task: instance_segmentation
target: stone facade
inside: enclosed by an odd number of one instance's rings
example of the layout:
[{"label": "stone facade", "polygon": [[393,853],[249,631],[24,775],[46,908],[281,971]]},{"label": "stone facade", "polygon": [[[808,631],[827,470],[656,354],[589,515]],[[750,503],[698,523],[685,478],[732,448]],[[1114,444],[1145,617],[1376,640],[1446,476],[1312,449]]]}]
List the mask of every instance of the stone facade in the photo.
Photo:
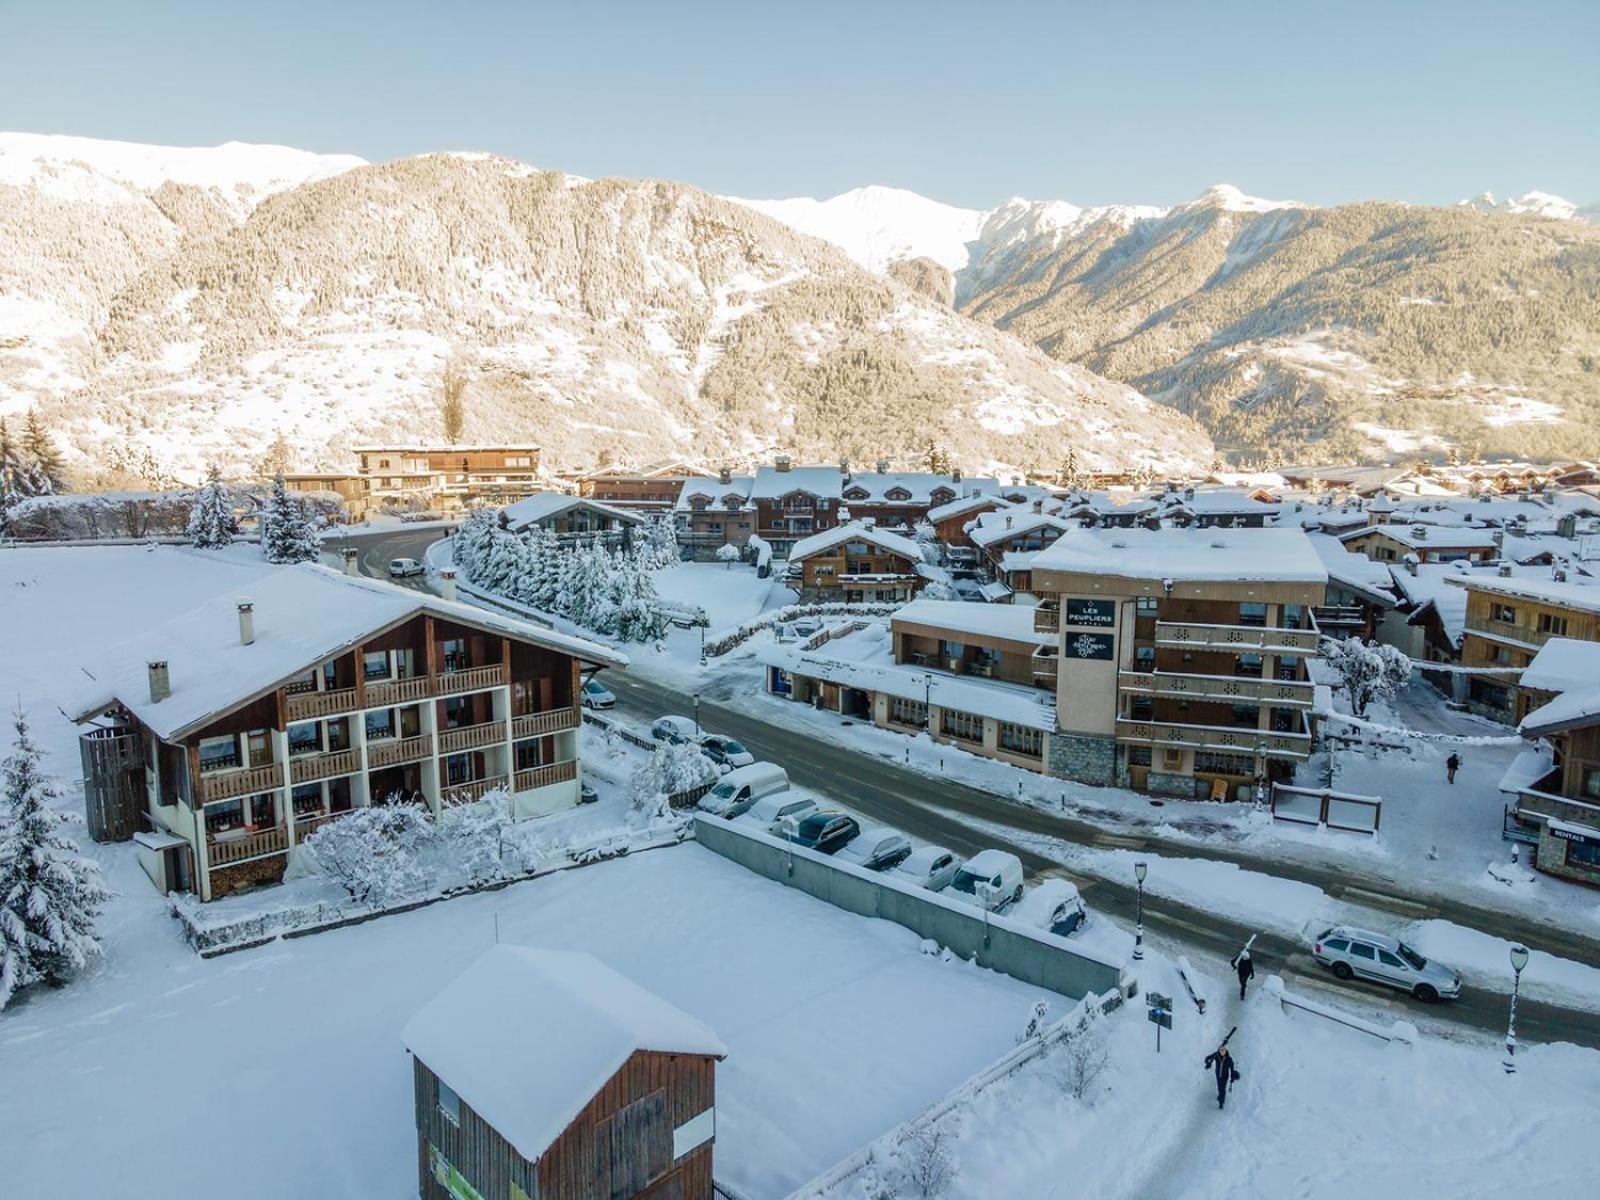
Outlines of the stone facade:
[{"label": "stone facade", "polygon": [[1097,786],[1114,786],[1117,781],[1117,753],[1115,739],[1112,735],[1095,735],[1054,731],[1048,739],[1049,775]]},{"label": "stone facade", "polygon": [[1196,797],[1196,776],[1160,772],[1153,769],[1148,773],[1145,790],[1151,794],[1192,799]]}]

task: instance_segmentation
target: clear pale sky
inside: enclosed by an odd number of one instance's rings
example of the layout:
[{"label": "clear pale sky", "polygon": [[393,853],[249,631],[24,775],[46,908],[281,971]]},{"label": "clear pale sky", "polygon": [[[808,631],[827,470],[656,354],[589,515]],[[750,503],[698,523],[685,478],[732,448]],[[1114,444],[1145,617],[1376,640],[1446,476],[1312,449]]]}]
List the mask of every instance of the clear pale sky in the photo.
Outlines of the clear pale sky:
[{"label": "clear pale sky", "polygon": [[652,3],[467,3],[354,0],[231,2],[0,0],[0,128],[184,145],[253,140],[382,159],[439,149],[483,149],[586,176],[668,177],[742,197],[825,196],[870,182],[906,187],[952,203],[984,208],[1012,195],[1095,203],[1179,201],[1224,180],[1256,194],[1325,204],[1372,197],[1442,204],[1489,189],[1502,196],[1538,188],[1584,204],[1600,200],[1600,1],[1521,4],[1472,0],[1136,3],[865,3],[681,0]]}]

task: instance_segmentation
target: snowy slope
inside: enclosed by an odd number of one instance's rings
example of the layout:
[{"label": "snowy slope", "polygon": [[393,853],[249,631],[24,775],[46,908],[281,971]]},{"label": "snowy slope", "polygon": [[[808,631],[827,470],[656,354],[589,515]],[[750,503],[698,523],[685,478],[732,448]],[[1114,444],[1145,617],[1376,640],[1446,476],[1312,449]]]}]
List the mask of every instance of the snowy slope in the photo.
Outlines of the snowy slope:
[{"label": "snowy slope", "polygon": [[1493,193],[1486,191],[1475,197],[1458,201],[1457,206],[1487,213],[1527,214],[1558,219],[1592,220],[1596,209],[1600,206],[1594,205],[1583,208],[1561,197],[1541,191],[1530,191],[1518,196],[1498,201]]},{"label": "snowy slope", "polygon": [[834,243],[869,270],[883,271],[891,260],[926,256],[954,273],[968,264],[969,244],[976,239],[989,213],[946,205],[905,189],[868,185],[828,199],[796,198],[777,200],[748,200],[728,198],[772,217],[797,230]]}]

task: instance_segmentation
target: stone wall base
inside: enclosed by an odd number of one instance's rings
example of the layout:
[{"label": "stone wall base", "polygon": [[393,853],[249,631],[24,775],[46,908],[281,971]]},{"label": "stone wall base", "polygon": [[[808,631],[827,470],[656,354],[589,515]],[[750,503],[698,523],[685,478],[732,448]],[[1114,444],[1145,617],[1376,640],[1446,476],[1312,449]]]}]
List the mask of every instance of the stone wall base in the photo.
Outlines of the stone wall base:
[{"label": "stone wall base", "polygon": [[1053,776],[1096,786],[1115,786],[1118,777],[1116,741],[1112,735],[1077,734],[1058,730],[1051,733],[1049,740],[1049,752],[1048,773]]}]

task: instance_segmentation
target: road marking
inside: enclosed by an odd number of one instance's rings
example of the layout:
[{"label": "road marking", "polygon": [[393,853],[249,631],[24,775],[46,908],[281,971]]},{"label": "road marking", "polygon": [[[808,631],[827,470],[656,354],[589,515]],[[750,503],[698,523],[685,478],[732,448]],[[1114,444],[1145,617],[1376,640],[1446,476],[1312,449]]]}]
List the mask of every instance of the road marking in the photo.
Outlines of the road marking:
[{"label": "road marking", "polygon": [[1346,886],[1339,892],[1339,898],[1355,900],[1380,909],[1418,918],[1429,915],[1433,910],[1430,906],[1398,897],[1352,886]]},{"label": "road marking", "polygon": [[1142,838],[1124,836],[1107,833],[1096,833],[1092,840],[1095,845],[1115,848],[1142,849],[1146,848],[1147,844],[1146,840]]}]

